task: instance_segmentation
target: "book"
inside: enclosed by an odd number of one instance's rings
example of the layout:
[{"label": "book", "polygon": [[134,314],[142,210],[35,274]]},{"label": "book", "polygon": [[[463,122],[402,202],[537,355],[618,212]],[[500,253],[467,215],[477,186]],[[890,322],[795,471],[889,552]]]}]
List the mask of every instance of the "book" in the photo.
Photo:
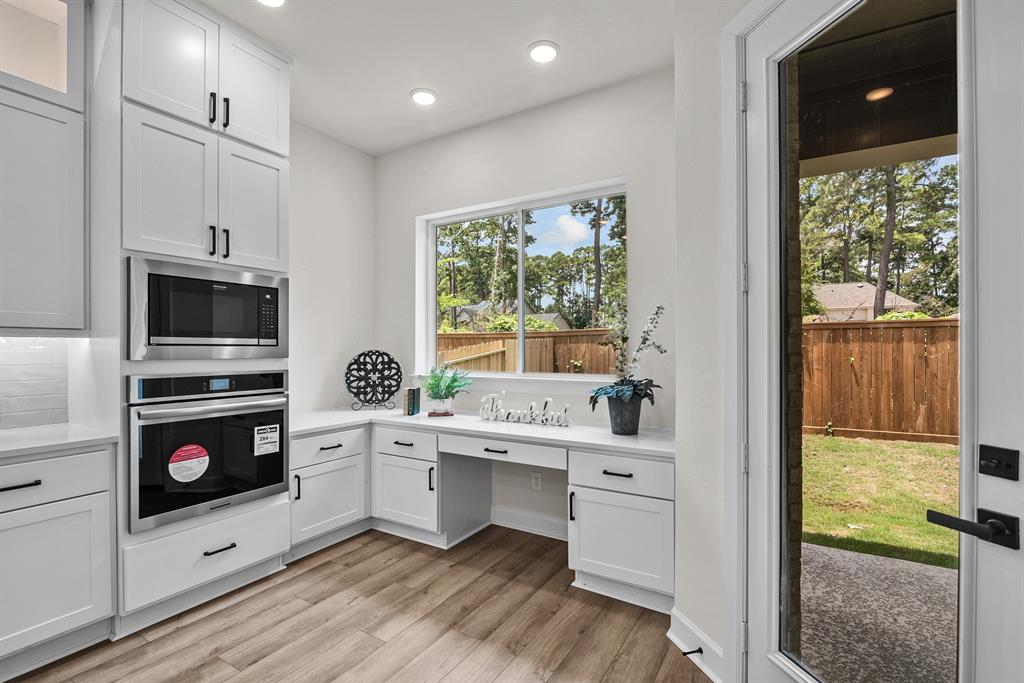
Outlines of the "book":
[{"label": "book", "polygon": [[420,411],[420,396],[421,390],[417,387],[410,387],[405,390],[403,398],[403,414],[410,416],[418,414]]}]

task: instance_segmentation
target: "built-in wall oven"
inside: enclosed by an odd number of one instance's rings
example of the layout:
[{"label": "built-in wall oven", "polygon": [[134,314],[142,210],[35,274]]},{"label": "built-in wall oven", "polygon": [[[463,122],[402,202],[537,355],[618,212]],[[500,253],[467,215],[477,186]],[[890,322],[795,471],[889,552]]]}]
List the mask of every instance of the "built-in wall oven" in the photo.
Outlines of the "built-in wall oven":
[{"label": "built-in wall oven", "polygon": [[286,491],[288,466],[288,423],[286,375],[284,371],[210,375],[168,376],[132,376],[128,378],[128,416],[130,440],[130,529],[132,533]]},{"label": "built-in wall oven", "polygon": [[282,358],[288,356],[288,278],[282,277],[133,257],[128,258],[129,277],[129,343],[128,356],[129,360],[174,359]]}]

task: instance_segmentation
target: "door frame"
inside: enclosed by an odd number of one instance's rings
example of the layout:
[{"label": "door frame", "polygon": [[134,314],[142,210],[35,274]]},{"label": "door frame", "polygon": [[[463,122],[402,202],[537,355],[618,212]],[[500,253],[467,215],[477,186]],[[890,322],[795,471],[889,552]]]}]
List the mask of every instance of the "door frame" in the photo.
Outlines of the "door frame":
[{"label": "door frame", "polygon": [[[767,491],[768,547],[777,558],[781,539],[780,492],[772,477],[753,482],[748,474],[750,393],[748,282],[748,265],[753,257],[772,264],[771,277],[778,274],[779,255],[752,254],[748,248],[746,43],[749,35],[780,7],[800,0],[752,0],[723,28],[721,42],[722,179],[721,210],[723,221],[721,260],[724,355],[723,400],[726,408],[723,426],[723,529],[736,529],[735,542],[722,550],[726,620],[725,650],[738,655],[726,658],[725,680],[748,680],[749,628],[767,628],[772,642],[778,643],[779,622],[748,625],[750,599],[749,500],[755,486]],[[977,301],[976,278],[977,270],[975,116],[974,0],[957,0],[958,122],[960,288],[960,516],[973,519],[977,496]],[[975,670],[976,576],[976,538],[960,534],[958,680],[970,680]],[[775,66],[780,58],[857,4],[861,0],[838,0],[832,11],[765,60]],[[766,94],[768,159],[778,159],[778,91],[775,87]],[[765,654],[794,680],[816,680],[776,649]],[[771,577],[768,614],[778,614],[780,576],[777,566]],[[780,176],[776,163],[768,187],[778,189]],[[772,412],[770,430],[779,430],[779,413]],[[769,455],[780,456],[778,444],[768,444]],[[781,325],[777,307],[771,313],[774,325]],[[778,229],[778,210],[768,215]],[[776,362],[768,372],[777,377],[780,371]],[[778,349],[770,357],[778,361]],[[778,462],[770,472],[778,474]]]}]

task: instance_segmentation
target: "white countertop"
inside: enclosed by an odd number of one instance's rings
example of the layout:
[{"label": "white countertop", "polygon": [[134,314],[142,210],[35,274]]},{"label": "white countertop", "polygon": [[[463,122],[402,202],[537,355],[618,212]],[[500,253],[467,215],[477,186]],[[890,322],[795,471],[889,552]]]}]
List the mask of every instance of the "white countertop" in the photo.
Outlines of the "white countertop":
[{"label": "white countertop", "polygon": [[71,449],[86,448],[114,443],[118,440],[118,435],[74,424],[60,424],[0,430],[0,459]]},{"label": "white countertop", "polygon": [[414,416],[404,416],[400,411],[372,410],[355,411],[349,410],[291,412],[289,431],[291,437],[299,437],[372,423],[472,436],[494,436],[513,441],[538,442],[570,449],[595,449],[630,455],[637,455],[674,460],[675,450],[675,436],[671,429],[641,429],[637,436],[625,436],[613,435],[607,426],[575,425],[564,427],[486,421],[474,414],[459,414],[448,417],[429,417],[424,413]]}]

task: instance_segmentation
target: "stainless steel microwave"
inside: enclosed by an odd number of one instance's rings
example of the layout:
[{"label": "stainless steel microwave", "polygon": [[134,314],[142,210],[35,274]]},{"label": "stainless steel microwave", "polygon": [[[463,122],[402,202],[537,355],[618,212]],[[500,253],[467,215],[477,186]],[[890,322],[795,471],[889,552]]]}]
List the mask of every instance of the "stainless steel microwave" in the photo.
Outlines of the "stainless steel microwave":
[{"label": "stainless steel microwave", "polygon": [[288,278],[141,258],[129,257],[129,343],[128,356],[129,360],[178,359],[282,358],[288,356]]}]

